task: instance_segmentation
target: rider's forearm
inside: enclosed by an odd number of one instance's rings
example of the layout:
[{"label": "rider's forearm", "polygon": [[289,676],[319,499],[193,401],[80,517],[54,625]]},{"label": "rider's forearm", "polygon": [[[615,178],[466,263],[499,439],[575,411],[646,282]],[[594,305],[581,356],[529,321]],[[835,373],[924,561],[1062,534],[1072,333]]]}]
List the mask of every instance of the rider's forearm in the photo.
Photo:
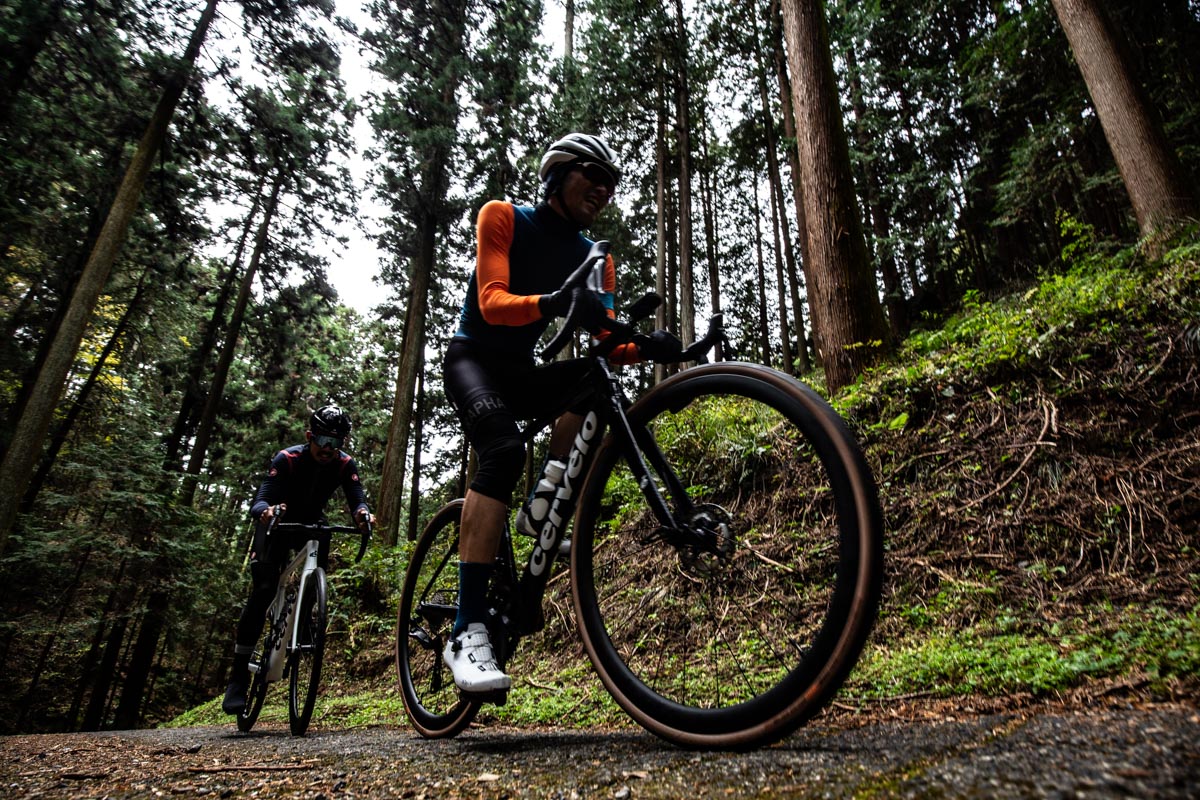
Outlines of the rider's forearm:
[{"label": "rider's forearm", "polygon": [[481,209],[477,224],[477,250],[476,273],[477,299],[481,315],[488,324],[518,326],[538,321],[543,317],[537,306],[538,295],[517,295],[510,292],[510,268],[509,253],[513,240],[513,208],[510,204],[492,200]]},{"label": "rider's forearm", "polygon": [[502,280],[497,278],[485,283],[482,270],[477,277],[480,286],[478,299],[481,314],[487,324],[517,326],[529,324],[543,318],[537,302],[540,295],[515,295],[508,292],[507,276]]}]

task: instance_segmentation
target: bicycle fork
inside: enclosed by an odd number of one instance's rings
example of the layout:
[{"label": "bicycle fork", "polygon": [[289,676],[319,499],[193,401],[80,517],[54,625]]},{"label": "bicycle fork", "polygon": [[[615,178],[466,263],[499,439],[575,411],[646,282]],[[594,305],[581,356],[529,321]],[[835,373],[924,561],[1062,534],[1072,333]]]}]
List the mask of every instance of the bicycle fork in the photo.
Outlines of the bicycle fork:
[{"label": "bicycle fork", "polygon": [[309,597],[308,590],[311,581],[315,581],[319,565],[319,541],[311,538],[306,544],[305,550],[302,555],[303,560],[296,600],[291,611],[286,630],[290,631],[290,642],[287,650],[289,654],[307,645],[311,648],[312,642],[301,642],[301,629],[304,622],[303,616],[311,613],[311,608],[301,608],[300,604],[302,600]]}]

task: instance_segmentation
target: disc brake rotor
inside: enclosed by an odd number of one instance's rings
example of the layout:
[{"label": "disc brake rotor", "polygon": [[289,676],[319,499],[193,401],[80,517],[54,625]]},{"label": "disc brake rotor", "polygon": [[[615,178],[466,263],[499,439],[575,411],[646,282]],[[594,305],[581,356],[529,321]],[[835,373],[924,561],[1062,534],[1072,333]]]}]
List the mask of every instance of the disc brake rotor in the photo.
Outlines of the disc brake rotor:
[{"label": "disc brake rotor", "polygon": [[684,524],[688,535],[678,548],[680,564],[686,574],[698,579],[711,578],[727,566],[733,553],[735,543],[730,514],[723,508],[714,504],[704,504],[696,507],[695,512]]}]

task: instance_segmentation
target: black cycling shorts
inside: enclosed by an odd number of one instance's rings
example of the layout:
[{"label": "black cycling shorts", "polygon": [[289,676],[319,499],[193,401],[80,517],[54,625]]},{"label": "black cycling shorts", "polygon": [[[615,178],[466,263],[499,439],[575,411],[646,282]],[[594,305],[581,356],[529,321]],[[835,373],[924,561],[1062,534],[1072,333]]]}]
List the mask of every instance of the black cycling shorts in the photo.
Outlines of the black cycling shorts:
[{"label": "black cycling shorts", "polygon": [[[589,367],[585,359],[558,361],[538,367],[531,359],[496,353],[462,338],[455,338],[449,343],[443,367],[443,376],[446,394],[454,406],[468,439],[478,456],[478,465],[470,489],[508,504],[517,482],[524,457],[524,443],[520,436],[518,422],[561,412],[570,392],[576,392]],[[586,407],[586,399],[582,398],[566,410],[581,411]]]}]

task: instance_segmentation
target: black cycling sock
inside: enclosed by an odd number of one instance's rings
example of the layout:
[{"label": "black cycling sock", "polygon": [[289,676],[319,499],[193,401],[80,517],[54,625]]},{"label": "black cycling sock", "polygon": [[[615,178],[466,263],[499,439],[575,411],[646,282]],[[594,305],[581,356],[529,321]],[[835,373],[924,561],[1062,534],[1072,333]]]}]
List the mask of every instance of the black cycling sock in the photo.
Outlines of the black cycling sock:
[{"label": "black cycling sock", "polygon": [[235,653],[233,659],[231,670],[231,683],[240,681],[244,682],[248,676],[249,670],[250,653]]},{"label": "black cycling sock", "polygon": [[491,563],[459,562],[459,606],[452,635],[456,636],[467,628],[468,624],[486,621],[487,607],[487,590],[492,568]]}]

